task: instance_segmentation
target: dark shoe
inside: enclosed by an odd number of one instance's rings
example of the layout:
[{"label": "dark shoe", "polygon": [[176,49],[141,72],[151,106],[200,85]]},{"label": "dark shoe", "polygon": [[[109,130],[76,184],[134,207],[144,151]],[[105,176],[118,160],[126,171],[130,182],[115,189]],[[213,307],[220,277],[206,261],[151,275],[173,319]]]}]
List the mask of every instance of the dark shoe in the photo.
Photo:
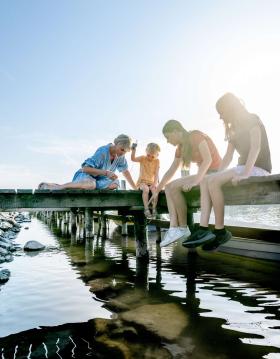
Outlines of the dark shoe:
[{"label": "dark shoe", "polygon": [[216,237],[214,241],[210,243],[205,243],[202,247],[203,250],[208,251],[212,251],[216,249],[221,245],[224,244],[232,238],[232,233],[227,230],[226,230],[221,233],[221,232],[214,231]]},{"label": "dark shoe", "polygon": [[209,230],[205,230],[199,229],[193,233],[189,238],[182,243],[183,246],[187,248],[194,248],[207,243],[209,242],[210,243],[215,240],[216,236]]}]

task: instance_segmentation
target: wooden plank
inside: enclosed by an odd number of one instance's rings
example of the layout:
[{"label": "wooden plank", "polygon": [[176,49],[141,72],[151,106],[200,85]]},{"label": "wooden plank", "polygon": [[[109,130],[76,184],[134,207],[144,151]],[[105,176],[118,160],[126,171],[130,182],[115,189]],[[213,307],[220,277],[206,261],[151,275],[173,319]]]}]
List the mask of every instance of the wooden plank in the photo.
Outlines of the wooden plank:
[{"label": "wooden plank", "polygon": [[0,195],[3,194],[15,194],[16,193],[15,189],[0,189]]},{"label": "wooden plank", "polygon": [[271,243],[265,242],[258,240],[237,238],[233,238],[233,239],[226,243],[226,244],[219,247],[219,251],[222,252],[237,255],[254,258],[270,260],[276,261],[280,261],[280,244]]},{"label": "wooden plank", "polygon": [[48,193],[41,191],[40,192],[36,191],[34,194],[28,193],[7,194],[9,195],[0,194],[0,208],[2,209],[37,208],[43,208],[47,209],[58,208],[86,208],[86,207],[94,209],[117,209],[121,207],[130,208],[132,204],[142,205],[142,201],[141,194],[136,191],[121,191],[117,192],[101,191],[90,192],[86,191],[57,191],[54,193]]},{"label": "wooden plank", "polygon": [[[225,205],[252,205],[275,204],[280,204],[280,175],[273,175],[275,176],[255,177],[241,181],[239,185],[235,186],[228,184],[223,186],[223,190],[225,197]],[[197,187],[191,191],[184,194],[187,201],[189,207],[200,208],[200,199],[199,188]]]},{"label": "wooden plank", "polygon": [[[125,209],[126,211],[143,210],[142,195],[142,191],[126,190],[113,191],[107,190],[35,190],[34,195],[31,189],[18,189],[16,194],[15,190],[8,190],[4,189],[0,191],[0,210],[38,209],[81,208],[104,209]],[[226,205],[247,205],[276,204],[280,204],[280,175],[274,175],[263,177],[253,177],[243,181],[237,186],[228,185],[224,186],[225,201]],[[197,187],[184,194],[190,209],[200,208],[200,197],[199,188]],[[159,213],[163,213],[167,211],[166,200],[164,192],[159,193],[158,207]]]},{"label": "wooden plank", "polygon": [[16,193],[17,192],[19,194],[33,194],[33,190],[31,189],[17,189]]}]

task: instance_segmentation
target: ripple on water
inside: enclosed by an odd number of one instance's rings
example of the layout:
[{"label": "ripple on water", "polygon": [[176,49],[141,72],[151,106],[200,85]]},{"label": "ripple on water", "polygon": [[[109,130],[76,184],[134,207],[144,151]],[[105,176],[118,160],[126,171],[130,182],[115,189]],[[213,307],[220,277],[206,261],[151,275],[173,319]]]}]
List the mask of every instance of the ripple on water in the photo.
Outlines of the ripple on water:
[{"label": "ripple on water", "polygon": [[[45,251],[33,256],[26,254],[16,258],[13,262],[4,264],[11,272],[10,280],[1,288],[0,297],[0,316],[1,320],[0,333],[1,337],[24,330],[35,328],[39,326],[56,325],[64,323],[85,321],[98,316],[105,318],[109,318],[110,314],[107,310],[103,309],[100,303],[94,301],[88,287],[78,278],[79,275],[75,269],[69,265],[69,259],[64,252],[53,251],[49,253]],[[22,245],[28,240],[36,238],[38,241],[48,245],[58,245],[56,238],[39,222],[33,218],[29,231],[21,231],[16,241]]]},{"label": "ripple on water", "polygon": [[[136,307],[146,304],[155,303],[176,302],[190,317],[189,326],[178,339],[177,343],[164,344],[176,359],[184,359],[187,352],[191,356],[193,350],[199,351],[198,357],[225,358],[234,358],[229,354],[230,344],[234,353],[236,341],[227,342],[228,338],[225,333],[236,333],[240,345],[267,348],[264,358],[279,359],[280,353],[272,352],[280,348],[279,291],[263,287],[254,283],[249,275],[237,276],[231,269],[225,274],[228,268],[216,258],[214,267],[210,262],[198,258],[198,263],[194,260],[190,261],[186,251],[178,243],[162,249],[155,245],[155,241],[151,236],[150,247],[150,260],[146,267],[138,262],[135,257],[134,239],[121,239],[112,235],[111,239],[104,242],[96,241],[85,250],[82,245],[70,246],[68,241],[64,239],[59,242],[42,223],[34,219],[29,231],[21,231],[17,240],[21,245],[28,240],[37,240],[47,245],[57,247],[51,251],[44,251],[31,256],[22,252],[13,262],[5,264],[12,274],[10,279],[0,290],[0,337],[41,326],[55,326],[66,323],[83,322],[96,317],[110,318],[112,313],[102,307],[107,300],[97,293],[93,295],[82,280],[90,280],[99,274],[106,278],[122,275],[124,282],[129,285],[123,296],[135,301],[130,306]],[[218,330],[223,340],[214,344],[206,337],[204,325],[214,332]],[[68,334],[67,341],[73,351],[78,340],[84,341]],[[202,323],[198,329],[196,323]]]}]

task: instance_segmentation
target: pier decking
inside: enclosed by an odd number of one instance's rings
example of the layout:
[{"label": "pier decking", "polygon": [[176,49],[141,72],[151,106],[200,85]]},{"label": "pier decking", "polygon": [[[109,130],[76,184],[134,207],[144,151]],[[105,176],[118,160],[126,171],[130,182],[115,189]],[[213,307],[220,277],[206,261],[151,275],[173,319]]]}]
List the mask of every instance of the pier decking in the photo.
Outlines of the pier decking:
[{"label": "pier decking", "polygon": [[[24,210],[35,211],[41,210],[76,208],[91,208],[96,210],[123,209],[130,211],[143,209],[143,205],[141,195],[141,191],[129,190],[110,191],[108,190],[51,190],[13,189],[0,189],[0,211]],[[255,204],[259,205],[266,204],[280,204],[280,174],[263,177],[254,177],[243,181],[237,186],[228,185],[224,186],[225,201],[227,205],[248,205]],[[185,194],[189,208],[199,208],[199,188],[197,187]],[[159,201],[158,206],[160,211],[166,213],[167,209],[164,191],[159,194]]]},{"label": "pier decking", "polygon": [[[0,211],[71,211],[71,224],[75,226],[75,217],[77,210],[84,211],[85,215],[85,227],[89,237],[92,232],[92,221],[93,211],[98,211],[115,210],[120,214],[124,225],[126,216],[132,216],[135,226],[137,256],[146,256],[148,252],[146,236],[146,220],[143,213],[143,208],[142,195],[141,191],[129,190],[109,191],[111,190],[42,190],[20,189],[16,190],[12,189],[0,189]],[[224,187],[225,201],[226,205],[270,205],[280,204],[280,174],[263,177],[255,177],[242,181],[238,186],[226,185]],[[197,187],[184,194],[188,205],[188,222],[191,227],[193,224],[193,214],[200,206],[200,199],[199,188]],[[164,192],[159,193],[158,210],[159,213],[167,213],[167,206]],[[103,228],[106,227],[106,219],[103,215]]]}]

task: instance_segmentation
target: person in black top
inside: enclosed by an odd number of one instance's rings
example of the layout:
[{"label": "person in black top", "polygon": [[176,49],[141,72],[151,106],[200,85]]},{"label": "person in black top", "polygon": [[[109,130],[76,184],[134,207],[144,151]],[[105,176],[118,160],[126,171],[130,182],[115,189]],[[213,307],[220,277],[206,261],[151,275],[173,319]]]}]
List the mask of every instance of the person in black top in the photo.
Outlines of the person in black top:
[{"label": "person in black top", "polygon": [[[199,229],[190,236],[187,240],[183,242],[184,246],[189,248],[203,245],[203,250],[212,250],[229,240],[232,236],[230,232],[224,228],[224,196],[221,187],[226,183],[231,181],[233,185],[237,185],[240,180],[253,176],[265,176],[270,174],[272,170],[270,152],[266,131],[263,124],[257,115],[249,113],[241,101],[233,93],[226,93],[216,102],[216,108],[225,127],[225,134],[228,145],[226,153],[222,161],[218,172],[210,175],[206,177],[201,185],[201,216]],[[215,217],[215,228],[212,233],[208,228],[208,224],[212,206],[213,206]],[[235,150],[239,155],[238,165],[231,169],[227,169],[233,157]]]}]

